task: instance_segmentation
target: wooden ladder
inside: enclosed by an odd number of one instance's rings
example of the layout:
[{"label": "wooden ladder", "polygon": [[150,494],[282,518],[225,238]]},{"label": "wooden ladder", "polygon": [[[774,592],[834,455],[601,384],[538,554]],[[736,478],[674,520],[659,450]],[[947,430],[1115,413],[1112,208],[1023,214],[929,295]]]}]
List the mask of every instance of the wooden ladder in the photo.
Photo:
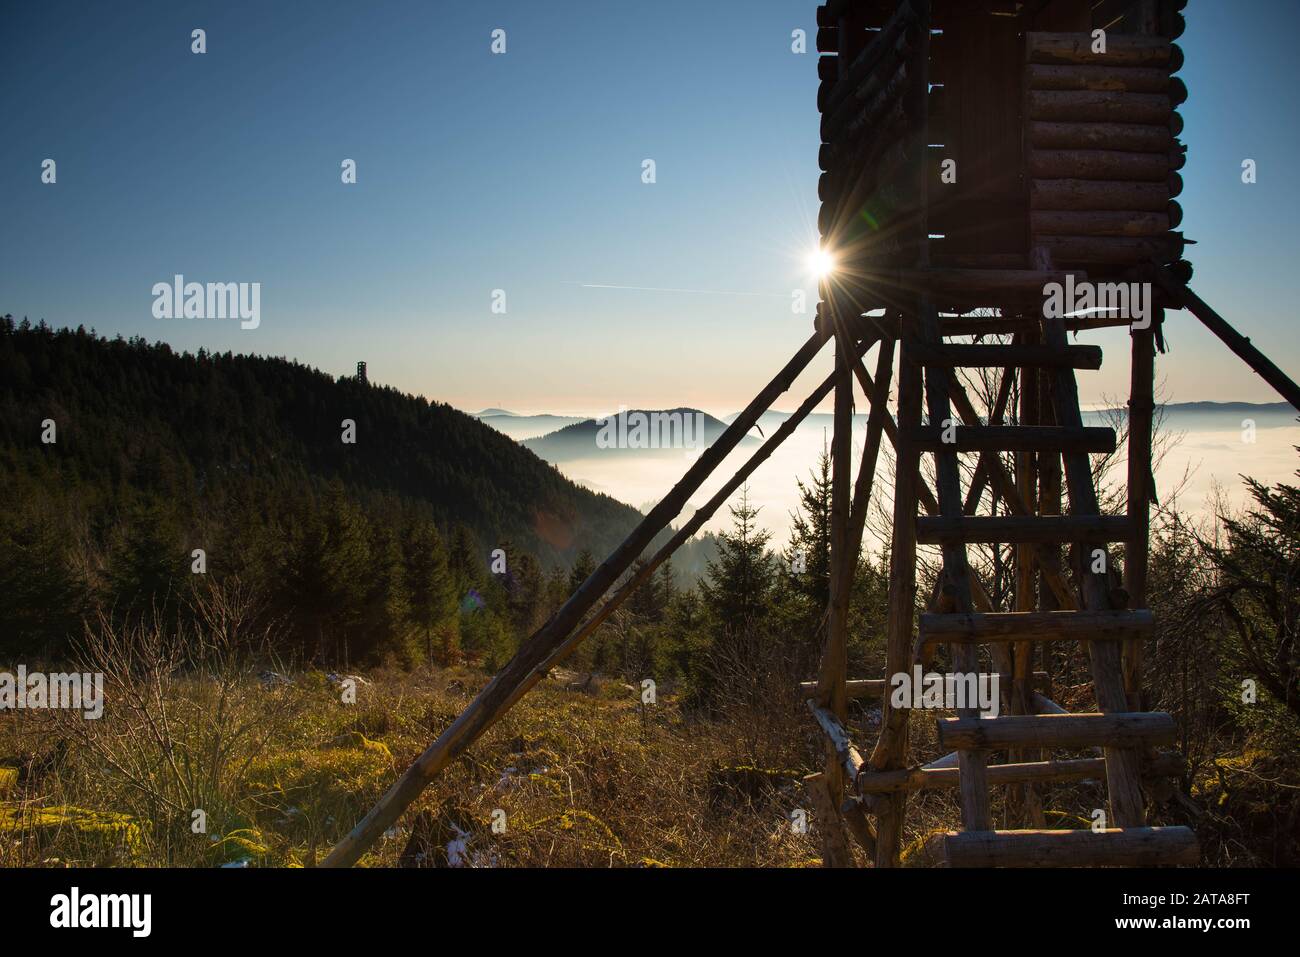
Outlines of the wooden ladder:
[{"label": "wooden ladder", "polygon": [[[1001,652],[1014,645],[1027,657],[1029,642],[1080,640],[1088,650],[1098,713],[1022,713],[983,717],[976,707],[960,708],[956,717],[939,720],[939,742],[956,754],[963,830],[941,835],[941,860],[949,866],[1159,865],[1196,863],[1199,851],[1194,833],[1186,827],[1147,827],[1140,777],[1144,751],[1174,741],[1177,727],[1169,714],[1137,711],[1126,693],[1120,644],[1150,636],[1153,618],[1148,610],[1125,608],[1126,598],[1109,587],[1107,542],[1132,540],[1128,517],[1101,516],[1088,453],[1115,449],[1114,430],[1083,426],[1074,369],[1100,367],[1101,353],[1098,347],[1069,345],[1061,319],[1042,319],[1042,343],[1003,345],[945,343],[931,301],[920,299],[919,334],[904,347],[923,369],[929,424],[912,433],[918,451],[934,455],[939,514],[917,518],[917,542],[940,545],[944,561],[933,612],[921,616],[915,658],[925,665],[936,645],[948,644],[956,673],[979,673],[979,646],[988,645]],[[1104,827],[1076,830],[995,830],[990,819],[989,782],[1052,780],[1054,769],[1091,762],[1046,760],[989,767],[990,751],[1035,752],[1063,748],[1101,749],[1110,805]],[[1044,572],[1058,575],[1054,604],[1062,597],[1056,558],[1061,544],[1076,545],[1079,594],[1064,610],[992,612],[969,570],[966,545],[985,541],[1038,548]],[[1068,515],[1041,515],[1012,488],[1002,490],[1015,515],[983,517],[968,515],[962,501],[958,452],[1038,452],[1062,460],[1069,499]],[[964,367],[1038,370],[1049,381],[1055,424],[1006,427],[956,424],[952,418],[953,370]],[[1035,695],[1037,712],[1052,704]],[[970,422],[969,409],[961,409],[963,421]]]}]

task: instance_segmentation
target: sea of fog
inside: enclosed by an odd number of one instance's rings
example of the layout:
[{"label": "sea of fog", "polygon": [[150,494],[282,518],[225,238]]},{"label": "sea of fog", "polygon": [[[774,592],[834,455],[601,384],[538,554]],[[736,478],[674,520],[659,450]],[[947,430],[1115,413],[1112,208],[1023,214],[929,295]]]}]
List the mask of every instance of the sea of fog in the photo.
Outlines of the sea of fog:
[{"label": "sea of fog", "polygon": [[[1241,476],[1246,474],[1266,483],[1293,482],[1299,462],[1300,428],[1289,413],[1276,407],[1250,416],[1255,428],[1242,428],[1243,415],[1226,411],[1208,415],[1194,408],[1167,411],[1159,440],[1165,449],[1155,471],[1158,495],[1164,505],[1175,501],[1179,510],[1203,520],[1213,516],[1216,498],[1223,498],[1231,508],[1240,508],[1248,501]],[[748,481],[750,503],[759,509],[758,524],[774,535],[774,543],[784,543],[798,502],[797,478],[807,480],[830,436],[830,416],[818,414],[803,423]],[[691,452],[659,452],[651,454],[593,455],[554,463],[572,480],[646,511],[681,478],[692,461]],[[707,502],[753,451],[753,447],[733,452],[691,500],[691,510]],[[893,470],[892,461],[880,464],[875,499],[889,510]],[[855,474],[865,432],[866,415],[855,416],[854,445]],[[724,508],[705,525],[706,530],[715,531],[729,527],[731,518]],[[771,413],[760,425],[768,436],[782,417]],[[1122,454],[1112,477],[1122,483],[1126,473]],[[1104,413],[1085,413],[1090,424],[1103,424]]]}]

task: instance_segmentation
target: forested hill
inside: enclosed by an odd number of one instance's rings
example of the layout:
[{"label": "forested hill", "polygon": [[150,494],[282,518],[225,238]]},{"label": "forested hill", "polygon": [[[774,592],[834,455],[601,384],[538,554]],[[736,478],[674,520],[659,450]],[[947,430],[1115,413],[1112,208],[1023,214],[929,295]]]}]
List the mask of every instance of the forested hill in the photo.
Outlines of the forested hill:
[{"label": "forested hill", "polygon": [[[459,523],[470,527],[487,549],[506,540],[548,562],[567,562],[584,547],[599,557],[612,549],[640,518],[634,508],[579,486],[508,437],[450,406],[348,378],[342,380],[290,360],[241,355],[177,353],[165,344],[99,337],[82,329],[58,331],[5,319],[0,335],[0,464],[6,484],[24,479],[80,486],[102,504],[160,497],[203,510],[209,500],[255,489],[276,489],[341,481],[351,499],[429,512],[443,528]],[[52,419],[57,431],[54,444],[41,443],[42,421]],[[343,442],[343,419],[355,421],[355,444]]]}]

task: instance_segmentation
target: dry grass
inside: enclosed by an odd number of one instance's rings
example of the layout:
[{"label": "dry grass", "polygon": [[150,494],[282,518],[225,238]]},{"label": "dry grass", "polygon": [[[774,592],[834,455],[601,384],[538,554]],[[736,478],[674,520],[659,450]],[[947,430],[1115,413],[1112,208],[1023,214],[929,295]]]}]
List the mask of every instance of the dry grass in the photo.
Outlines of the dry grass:
[{"label": "dry grass", "polygon": [[[320,673],[295,674],[293,686],[265,688],[247,668],[239,679],[178,669],[176,658],[162,653],[156,666],[121,669],[109,675],[106,714],[97,721],[40,711],[0,713],[0,763],[14,768],[0,803],[0,865],[79,865],[210,866],[231,862],[256,866],[311,866],[357,820],[425,746],[467,705],[487,676],[465,669],[371,675],[350,705]],[[596,681],[585,694],[546,681],[439,778],[362,864],[394,867],[410,844],[405,863],[519,866],[794,866],[817,859],[816,833],[795,833],[789,815],[805,803],[798,781],[815,757],[808,728],[808,764],[752,766],[756,756],[729,722],[687,720],[675,694],[661,688],[655,706],[640,706],[639,693],[620,683]],[[206,833],[196,833],[195,810],[206,811]]]},{"label": "dry grass", "polygon": [[[471,668],[376,673],[360,684],[353,704],[320,672],[294,673],[291,684],[263,683],[249,660],[261,637],[244,635],[238,607],[221,606],[201,629],[173,635],[158,626],[121,630],[104,622],[83,648],[83,669],[105,672],[106,702],[102,719],[45,711],[0,711],[0,866],[313,866],[425,748],[469,704],[488,676]],[[816,825],[800,834],[791,818],[800,809],[813,816],[799,779],[824,763],[824,743],[797,698],[795,677],[775,667],[729,672],[727,694],[710,720],[684,713],[676,689],[660,686],[655,705],[641,705],[640,690],[615,680],[545,681],[444,773],[362,861],[365,866],[446,866],[607,867],[642,866],[792,867],[820,863]],[[1209,864],[1294,863],[1299,784],[1288,762],[1243,759],[1212,763],[1192,783],[1192,796],[1152,810],[1152,823],[1193,823],[1201,833]],[[1038,789],[1047,827],[1087,827],[1106,799],[1102,782],[1077,782]],[[928,835],[958,826],[956,791],[936,789],[909,799],[904,846],[916,864]],[[918,763],[939,755],[933,713],[912,719],[912,755]],[[855,707],[850,732],[867,749],[876,739],[870,713]],[[1087,685],[1057,687],[1056,696],[1070,710],[1089,710]],[[999,827],[1026,823],[995,788],[992,813]]]}]

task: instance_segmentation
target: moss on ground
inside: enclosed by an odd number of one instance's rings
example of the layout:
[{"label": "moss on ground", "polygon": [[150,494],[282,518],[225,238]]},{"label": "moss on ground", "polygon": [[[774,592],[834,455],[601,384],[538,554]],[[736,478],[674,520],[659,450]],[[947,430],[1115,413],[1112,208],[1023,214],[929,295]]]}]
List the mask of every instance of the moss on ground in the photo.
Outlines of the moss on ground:
[{"label": "moss on ground", "polygon": [[0,805],[0,835],[29,843],[37,854],[43,854],[57,845],[67,857],[75,856],[71,863],[95,866],[125,865],[139,862],[141,847],[141,831],[137,822],[127,815],[72,806],[33,807],[16,805]]}]

